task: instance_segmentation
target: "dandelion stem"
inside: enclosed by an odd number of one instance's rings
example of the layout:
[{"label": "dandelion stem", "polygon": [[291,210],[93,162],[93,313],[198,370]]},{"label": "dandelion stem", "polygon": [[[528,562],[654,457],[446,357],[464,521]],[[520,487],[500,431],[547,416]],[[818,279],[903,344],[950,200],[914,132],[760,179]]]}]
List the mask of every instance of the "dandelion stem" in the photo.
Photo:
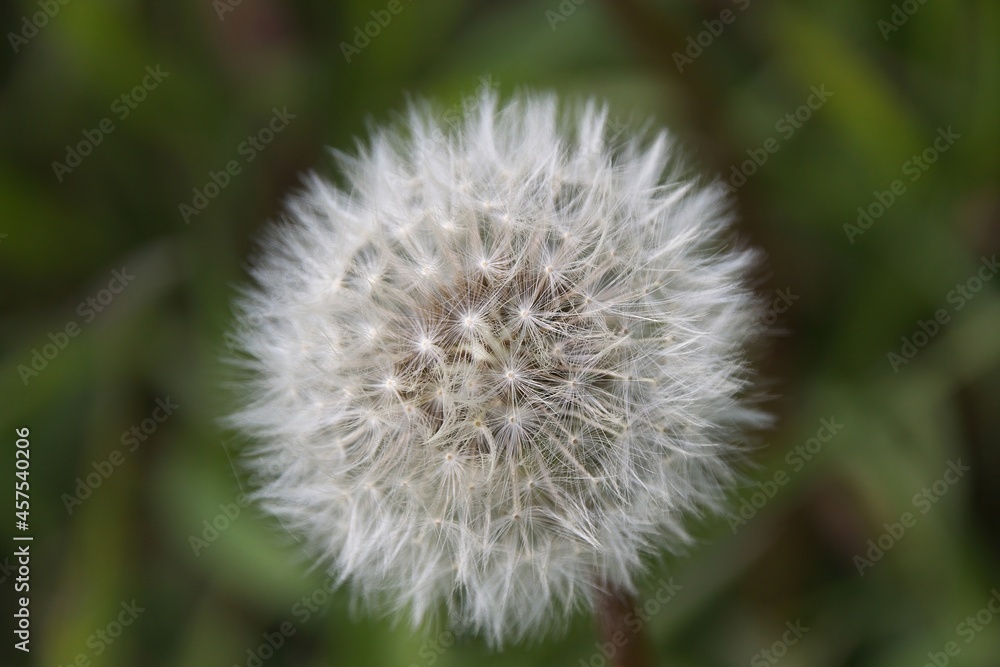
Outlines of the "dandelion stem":
[{"label": "dandelion stem", "polygon": [[636,601],[634,596],[612,586],[605,586],[600,593],[598,616],[605,654],[611,654],[608,663],[614,667],[652,667],[653,663],[651,648],[643,631],[643,626],[636,627],[632,624],[628,624],[625,619],[634,612]]}]

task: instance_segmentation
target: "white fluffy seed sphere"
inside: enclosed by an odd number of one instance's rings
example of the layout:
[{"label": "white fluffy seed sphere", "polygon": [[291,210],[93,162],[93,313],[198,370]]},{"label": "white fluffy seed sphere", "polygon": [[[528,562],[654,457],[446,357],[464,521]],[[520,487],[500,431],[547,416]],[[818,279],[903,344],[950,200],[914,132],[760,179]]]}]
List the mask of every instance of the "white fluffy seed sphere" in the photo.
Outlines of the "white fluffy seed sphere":
[{"label": "white fluffy seed sphere", "polygon": [[699,184],[678,163],[666,135],[624,138],[608,129],[607,111],[592,102],[561,115],[552,96],[524,95],[502,105],[488,88],[466,103],[462,119],[453,127],[419,105],[395,128],[378,130],[356,157],[340,156],[345,183],[341,188],[315,176],[290,204],[287,222],[272,229],[236,311],[242,407],[231,422],[255,442],[249,461],[262,483],[257,496],[358,599],[379,610],[408,614],[417,625],[444,608],[454,627],[483,634],[494,646],[534,636],[563,624],[575,608],[589,606],[601,588],[632,590],[644,556],[685,542],[684,514],[718,507],[747,432],[767,421],[755,406],[745,351],[761,306],[745,279],[757,256],[729,239],[730,214],[722,186]]}]

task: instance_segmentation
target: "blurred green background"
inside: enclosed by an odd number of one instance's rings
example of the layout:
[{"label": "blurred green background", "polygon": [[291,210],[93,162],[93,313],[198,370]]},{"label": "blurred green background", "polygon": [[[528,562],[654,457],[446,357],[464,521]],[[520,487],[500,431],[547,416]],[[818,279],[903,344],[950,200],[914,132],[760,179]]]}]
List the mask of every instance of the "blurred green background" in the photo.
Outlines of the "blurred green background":
[{"label": "blurred green background", "polygon": [[[334,174],[326,145],[349,150],[370,122],[390,121],[411,95],[432,97],[448,110],[489,76],[505,95],[524,87],[607,98],[616,119],[669,126],[706,174],[731,180],[742,219],[740,233],[770,257],[760,289],[776,301],[761,362],[779,422],[753,457],[761,465],[732,496],[731,516],[697,523],[698,545],[654,564],[638,602],[652,599],[662,577],[681,589],[644,623],[659,665],[910,666],[1000,664],[1000,621],[987,604],[1000,586],[1000,283],[990,262],[1000,242],[1000,3],[982,1],[784,2],[729,1],[345,2],[243,0],[67,2],[7,2],[0,11],[5,43],[0,50],[0,298],[4,311],[0,350],[3,468],[13,514],[15,426],[31,428],[32,654],[15,654],[6,630],[2,664],[192,666],[282,665],[602,665],[592,618],[577,616],[565,637],[491,654],[481,641],[420,634],[351,611],[344,591],[327,595],[324,574],[310,571],[280,527],[245,505],[231,460],[238,452],[215,422],[225,405],[217,386],[231,299],[256,235],[308,169]],[[3,597],[13,599],[13,517],[3,547]],[[801,638],[786,633],[786,622],[809,628]],[[108,643],[120,615],[131,623]]]}]

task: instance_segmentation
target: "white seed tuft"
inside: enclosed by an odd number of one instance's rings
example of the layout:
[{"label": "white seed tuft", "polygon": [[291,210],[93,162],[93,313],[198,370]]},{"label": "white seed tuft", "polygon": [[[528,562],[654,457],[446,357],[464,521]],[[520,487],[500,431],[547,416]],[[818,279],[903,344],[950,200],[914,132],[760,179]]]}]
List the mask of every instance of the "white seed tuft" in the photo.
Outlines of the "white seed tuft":
[{"label": "white seed tuft", "polygon": [[238,302],[242,405],[231,422],[255,442],[248,460],[263,483],[257,495],[363,601],[380,610],[407,613],[417,625],[443,607],[455,627],[481,633],[495,646],[563,626],[574,609],[588,606],[600,584],[633,590],[642,555],[685,543],[684,514],[718,507],[748,430],[768,422],[755,406],[745,351],[761,308],[745,279],[758,257],[728,240],[729,210],[722,186],[694,183],[673,155],[666,134],[608,142],[607,111],[591,102],[561,122],[554,97],[524,95],[502,105],[488,88],[467,102],[463,122],[451,129],[425,107],[414,107],[400,128],[378,130],[358,156],[340,156],[346,183],[341,188],[313,175],[303,193],[289,204],[289,223],[272,229],[253,274],[257,282]]}]

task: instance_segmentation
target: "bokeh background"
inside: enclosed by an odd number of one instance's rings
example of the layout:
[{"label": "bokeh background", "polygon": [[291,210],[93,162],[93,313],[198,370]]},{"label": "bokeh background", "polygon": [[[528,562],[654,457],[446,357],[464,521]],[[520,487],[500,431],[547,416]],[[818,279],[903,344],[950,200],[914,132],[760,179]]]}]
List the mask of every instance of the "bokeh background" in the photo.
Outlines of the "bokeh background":
[{"label": "bokeh background", "polygon": [[[32,654],[17,654],[5,629],[2,664],[143,666],[604,665],[592,619],[581,614],[561,638],[496,654],[478,640],[422,633],[352,612],[345,592],[326,593],[326,577],[297,559],[294,541],[242,500],[236,443],[215,422],[226,403],[217,386],[231,299],[261,226],[280,215],[282,201],[308,169],[334,174],[327,145],[350,150],[369,123],[391,120],[411,96],[428,96],[451,111],[487,77],[506,95],[524,86],[607,99],[616,120],[669,126],[706,175],[732,180],[742,235],[770,257],[760,286],[777,304],[759,365],[771,388],[778,426],[763,436],[745,487],[733,490],[730,516],[696,523],[699,542],[686,553],[656,561],[637,602],[652,600],[663,578],[681,588],[646,620],[644,634],[661,666],[747,665],[919,667],[926,664],[996,667],[1000,654],[1000,580],[1000,281],[991,262],[1000,242],[1000,5],[991,1],[643,1],[439,2],[208,0],[192,2],[6,1],[0,10],[0,282],[0,403],[5,507],[13,514],[14,428],[28,426],[31,434]],[[14,598],[13,518],[3,520],[3,599]],[[114,622],[132,601],[143,610],[118,635]],[[116,294],[115,270],[135,277]],[[178,405],[162,421],[157,400]],[[808,628],[802,637],[786,633],[786,623]],[[219,176],[233,160],[240,173]]]}]

